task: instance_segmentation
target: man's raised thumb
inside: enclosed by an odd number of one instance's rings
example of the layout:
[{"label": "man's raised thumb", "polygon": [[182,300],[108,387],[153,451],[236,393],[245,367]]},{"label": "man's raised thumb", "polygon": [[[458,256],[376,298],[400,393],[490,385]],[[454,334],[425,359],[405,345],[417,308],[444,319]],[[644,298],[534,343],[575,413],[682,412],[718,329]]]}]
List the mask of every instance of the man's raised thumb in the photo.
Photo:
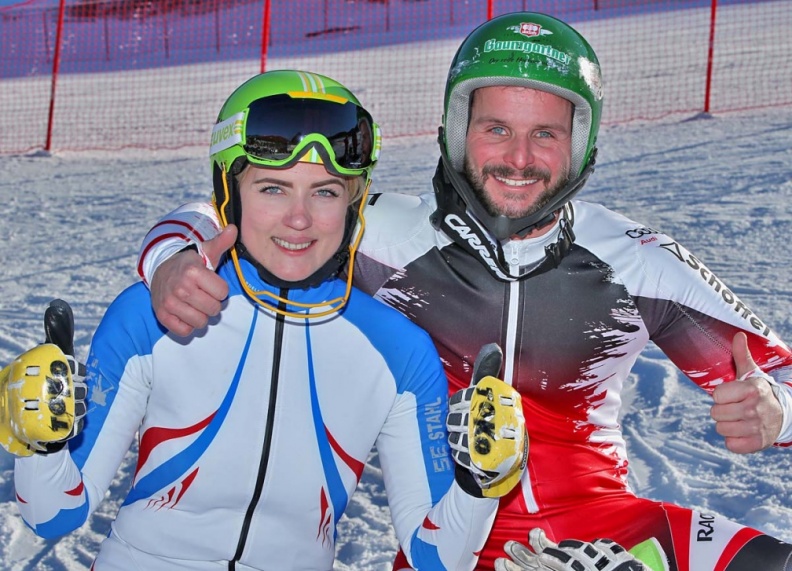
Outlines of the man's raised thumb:
[{"label": "man's raised thumb", "polygon": [[222,257],[234,244],[237,238],[238,230],[235,224],[229,224],[216,236],[212,239],[205,242],[202,245],[203,252],[208,258],[214,268],[218,267],[220,261]]},{"label": "man's raised thumb", "polygon": [[733,337],[732,350],[732,354],[736,369],[736,374],[738,379],[742,378],[747,374],[756,370],[757,366],[753,359],[748,346],[747,335],[743,332],[739,332]]}]

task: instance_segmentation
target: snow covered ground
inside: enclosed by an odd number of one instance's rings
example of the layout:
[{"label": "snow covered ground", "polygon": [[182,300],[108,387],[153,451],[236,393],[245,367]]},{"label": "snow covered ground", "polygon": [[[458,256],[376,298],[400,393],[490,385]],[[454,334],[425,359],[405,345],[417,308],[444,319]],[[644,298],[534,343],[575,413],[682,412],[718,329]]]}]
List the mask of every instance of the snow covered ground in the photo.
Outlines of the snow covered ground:
[{"label": "snow covered ground", "polygon": [[[787,340],[792,339],[792,249],[792,107],[659,124],[608,127],[601,134],[600,163],[580,198],[604,204],[674,236],[693,251]],[[4,222],[0,229],[0,364],[42,340],[42,312],[51,298],[62,297],[74,305],[78,357],[85,359],[91,335],[110,299],[136,278],[134,264],[142,235],[157,218],[176,204],[209,196],[208,164],[203,148],[153,155],[130,153],[0,157],[0,194],[3,198]],[[631,461],[633,487],[642,495],[718,512],[792,542],[792,452],[779,449],[742,457],[726,451],[708,416],[709,398],[681,376],[657,349],[649,349],[639,360],[632,375],[623,419]],[[123,468],[108,499],[86,527],[58,541],[40,541],[21,523],[14,501],[11,457],[0,449],[0,568],[10,571],[74,571],[87,569],[127,486],[134,466],[131,459]],[[341,525],[336,570],[387,570],[396,546],[379,472],[372,461]],[[437,155],[433,139],[425,138],[387,142],[375,182],[377,190],[414,192],[427,191]]]},{"label": "snow covered ground", "polygon": [[[579,198],[601,203],[676,238],[702,260],[788,342],[792,339],[792,249],[792,106],[711,117],[697,116],[652,123],[608,126],[600,132],[599,166]],[[76,317],[76,356],[85,359],[93,331],[111,299],[134,280],[137,251],[145,231],[165,212],[186,201],[209,198],[210,180],[205,148],[163,152],[65,153],[54,155],[0,156],[0,196],[3,200],[0,250],[0,364],[43,340],[42,314],[50,299],[60,297],[71,303]],[[631,462],[631,482],[638,494],[718,513],[758,528],[792,542],[792,451],[772,449],[749,457],[727,453],[708,416],[709,398],[681,376],[657,349],[651,346],[637,362],[627,392],[623,420]],[[0,448],[0,568],[6,571],[85,571],[88,567],[128,486],[135,466],[130,455],[105,502],[84,528],[55,542],[39,540],[21,523],[14,500],[13,458]],[[382,482],[374,456],[341,524],[336,570],[389,571],[396,544],[391,528]],[[374,175],[376,191],[427,192],[438,155],[433,138],[386,139],[381,163]],[[216,108],[197,111],[213,116]]]}]

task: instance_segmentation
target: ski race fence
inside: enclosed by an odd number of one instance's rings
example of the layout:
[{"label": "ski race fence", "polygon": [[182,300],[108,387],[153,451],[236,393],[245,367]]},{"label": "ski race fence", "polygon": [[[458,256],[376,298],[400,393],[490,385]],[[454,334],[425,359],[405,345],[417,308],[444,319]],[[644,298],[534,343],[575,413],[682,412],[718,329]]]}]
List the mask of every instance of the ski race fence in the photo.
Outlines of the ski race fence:
[{"label": "ski race fence", "polygon": [[212,123],[224,99],[240,82],[265,69],[303,69],[329,75],[351,88],[380,123],[386,138],[435,133],[442,116],[443,89],[448,66],[462,38],[479,24],[502,13],[520,10],[545,12],[565,20],[586,36],[599,56],[604,78],[604,124],[792,105],[792,0],[133,0],[0,0],[0,154],[19,154],[33,151],[155,149],[208,145]]}]

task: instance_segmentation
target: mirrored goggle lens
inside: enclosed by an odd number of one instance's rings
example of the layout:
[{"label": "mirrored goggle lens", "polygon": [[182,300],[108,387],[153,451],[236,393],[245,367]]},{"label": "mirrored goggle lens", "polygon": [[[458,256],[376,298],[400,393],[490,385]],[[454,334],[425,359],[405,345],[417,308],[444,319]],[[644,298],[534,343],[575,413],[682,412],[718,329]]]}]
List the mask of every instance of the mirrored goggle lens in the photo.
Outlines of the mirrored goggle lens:
[{"label": "mirrored goggle lens", "polygon": [[250,157],[264,161],[284,161],[291,158],[295,150],[306,136],[317,133],[327,139],[337,166],[348,169],[363,169],[371,166],[374,146],[374,127],[370,115],[360,107],[350,102],[342,104],[320,99],[294,98],[287,95],[278,95],[258,99],[250,104],[246,120],[244,150]]}]

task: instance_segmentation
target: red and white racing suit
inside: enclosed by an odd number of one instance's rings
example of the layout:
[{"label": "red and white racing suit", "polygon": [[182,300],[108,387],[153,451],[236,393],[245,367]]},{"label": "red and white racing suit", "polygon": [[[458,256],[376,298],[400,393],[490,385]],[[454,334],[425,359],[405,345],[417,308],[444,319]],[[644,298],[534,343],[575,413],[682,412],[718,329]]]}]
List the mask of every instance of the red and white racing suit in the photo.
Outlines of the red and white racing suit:
[{"label": "red and white racing suit", "polygon": [[[452,393],[468,384],[473,361],[483,343],[497,342],[504,348],[504,380],[521,391],[530,443],[528,465],[520,485],[503,500],[477,569],[492,569],[506,539],[525,541],[529,528],[542,527],[551,539],[608,537],[629,548],[648,540],[657,541],[668,558],[668,569],[683,571],[785,571],[792,546],[718,516],[634,496],[628,485],[628,461],[619,419],[622,387],[639,355],[652,340],[679,369],[705,391],[736,378],[730,345],[735,332],[745,331],[754,361],[775,380],[785,419],[777,446],[792,443],[792,353],[776,334],[697,258],[668,236],[595,204],[573,200],[575,242],[557,268],[514,281],[496,279],[483,263],[429,223],[436,206],[433,194],[419,197],[387,193],[371,196],[365,211],[366,231],[356,258],[355,284],[398,310],[430,333],[443,360]],[[155,265],[191,240],[210,238],[212,225],[201,218],[213,215],[202,205],[171,213],[146,237],[140,271],[150,279]],[[530,266],[544,256],[544,247],[557,239],[555,229],[540,237],[508,242],[502,248],[515,276],[520,266]]]}]

